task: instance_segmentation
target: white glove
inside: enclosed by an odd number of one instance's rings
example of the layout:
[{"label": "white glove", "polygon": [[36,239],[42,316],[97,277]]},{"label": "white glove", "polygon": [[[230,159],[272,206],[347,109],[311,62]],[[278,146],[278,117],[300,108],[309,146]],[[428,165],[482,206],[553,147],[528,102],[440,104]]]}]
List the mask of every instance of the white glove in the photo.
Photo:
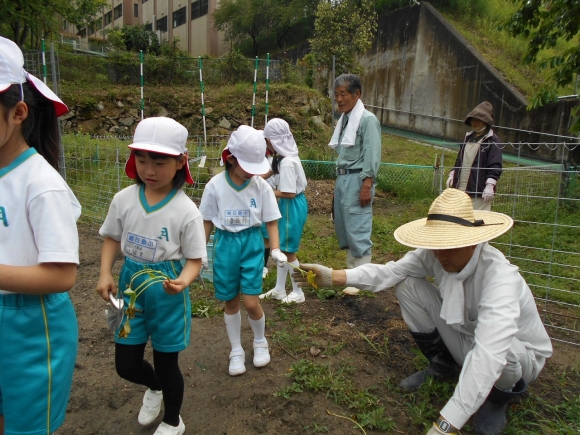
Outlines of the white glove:
[{"label": "white glove", "polygon": [[436,423],[433,423],[433,425],[427,433],[426,435],[447,435],[454,434],[456,435],[460,432],[454,432],[448,433],[450,432],[445,432],[441,431],[441,430]]},{"label": "white glove", "polygon": [[286,265],[287,261],[287,256],[281,252],[280,248],[276,248],[271,250],[271,255],[272,259],[276,261],[278,266],[283,267]]},{"label": "white glove", "polygon": [[[316,275],[314,281],[318,287],[331,287],[333,283],[332,275],[333,269],[317,264],[300,264],[300,268],[305,272],[312,271]],[[306,287],[312,287],[311,283],[309,283],[306,276],[302,275],[302,273],[295,269],[292,273],[292,277],[293,281],[303,288]]]},{"label": "white glove", "polygon": [[433,425],[427,433],[426,435],[448,435],[441,431],[437,425],[435,424],[433,424]]},{"label": "white glove", "polygon": [[493,179],[489,178],[486,181],[486,185],[483,191],[482,196],[482,197],[485,202],[489,202],[493,200],[495,193],[495,186],[497,183],[497,181]]},{"label": "white glove", "polygon": [[455,170],[452,170],[449,174],[448,178],[446,182],[447,189],[452,187]]},{"label": "white glove", "polygon": [[206,257],[202,257],[202,269],[209,269],[209,267],[208,258]]}]

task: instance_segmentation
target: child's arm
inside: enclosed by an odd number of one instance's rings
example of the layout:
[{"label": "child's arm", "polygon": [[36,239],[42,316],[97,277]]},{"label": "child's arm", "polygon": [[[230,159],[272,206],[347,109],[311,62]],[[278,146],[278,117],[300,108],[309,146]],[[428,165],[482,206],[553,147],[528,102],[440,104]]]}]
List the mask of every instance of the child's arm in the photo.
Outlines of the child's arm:
[{"label": "child's arm", "polygon": [[13,266],[0,264],[0,288],[7,291],[24,294],[42,294],[59,293],[69,291],[76,283],[77,264],[73,263],[41,263],[41,264],[30,266]]},{"label": "child's arm", "polygon": [[276,198],[285,198],[292,199],[296,197],[296,193],[288,192],[283,192],[276,190],[274,190],[274,195],[275,193]]},{"label": "child's arm", "polygon": [[166,293],[171,294],[175,294],[179,293],[189,286],[197,277],[200,273],[202,262],[201,258],[196,259],[187,259],[181,273],[180,273],[179,277],[173,280],[168,280],[163,283],[163,286]]},{"label": "child's arm", "polygon": [[273,220],[275,221],[266,222],[266,227],[269,237],[271,251],[270,252],[271,257],[276,261],[279,266],[284,266],[287,261],[287,256],[280,250],[279,245],[280,247],[279,234],[278,229],[277,220]]},{"label": "child's arm", "polygon": [[206,245],[209,241],[209,239],[214,226],[211,220],[204,220],[203,222],[206,239]]},{"label": "child's arm", "polygon": [[121,250],[121,242],[108,237],[106,237],[103,244],[101,258],[100,276],[97,285],[97,291],[105,301],[109,301],[109,292],[116,296],[117,292],[117,285],[112,273],[113,266]]}]

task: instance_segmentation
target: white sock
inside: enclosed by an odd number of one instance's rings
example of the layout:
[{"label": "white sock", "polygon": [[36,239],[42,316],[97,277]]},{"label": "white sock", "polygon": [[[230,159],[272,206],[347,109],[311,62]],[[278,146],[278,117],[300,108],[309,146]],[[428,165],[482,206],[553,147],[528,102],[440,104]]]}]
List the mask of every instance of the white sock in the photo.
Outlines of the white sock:
[{"label": "white sock", "polygon": [[286,292],[285,287],[288,271],[290,267],[288,264],[284,264],[282,267],[278,265],[277,268],[277,272],[276,285],[274,289],[277,293],[284,292]]},{"label": "white sock", "polygon": [[259,344],[257,343],[262,343],[266,341],[265,336],[265,312],[260,320],[253,320],[248,315],[248,319],[251,327],[254,334],[254,343]]},{"label": "white sock", "polygon": [[239,310],[237,313],[231,315],[224,313],[224,318],[227,332],[230,343],[233,351],[242,349],[241,342],[241,315]]},{"label": "white sock", "polygon": [[[292,292],[297,293],[295,294],[302,295],[303,293],[303,291],[301,287],[299,287],[292,277],[292,273],[291,272],[290,276],[292,284]],[[289,262],[292,265],[298,267],[299,265],[299,261],[296,259],[295,261]]]}]

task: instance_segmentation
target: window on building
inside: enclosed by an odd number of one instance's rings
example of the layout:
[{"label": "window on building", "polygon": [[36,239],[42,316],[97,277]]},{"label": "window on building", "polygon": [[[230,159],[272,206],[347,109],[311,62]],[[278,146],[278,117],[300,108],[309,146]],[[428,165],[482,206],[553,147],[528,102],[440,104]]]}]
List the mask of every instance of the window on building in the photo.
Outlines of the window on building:
[{"label": "window on building", "polygon": [[192,20],[208,14],[208,0],[195,0],[197,1],[193,1],[191,5],[192,9]]},{"label": "window on building", "polygon": [[118,18],[122,17],[123,13],[122,4],[120,4],[114,8],[113,13],[114,20],[118,19]]},{"label": "window on building", "polygon": [[67,29],[68,25],[67,21],[65,20],[63,20],[62,25],[62,29],[65,30]]},{"label": "window on building", "polygon": [[153,30],[153,26],[152,23],[148,23],[144,25],[145,29],[149,31],[152,31]]},{"label": "window on building", "polygon": [[95,26],[92,24],[88,26],[88,31],[87,29],[88,35],[89,36],[90,36],[95,33]]},{"label": "window on building", "polygon": [[144,3],[148,1],[149,0],[142,0],[142,3]]},{"label": "window on building", "polygon": [[138,12],[139,10],[139,6],[138,4],[134,4],[134,17],[138,17],[139,16]]},{"label": "window on building", "polygon": [[101,30],[103,27],[103,23],[102,19],[98,19],[95,23],[95,31]]},{"label": "window on building", "polygon": [[110,11],[104,15],[104,26],[106,26],[112,22],[112,11]]},{"label": "window on building", "polygon": [[167,32],[167,16],[157,20],[156,25],[156,29],[161,31],[163,32]]},{"label": "window on building", "polygon": [[173,28],[175,28],[186,23],[186,8],[185,6],[181,8],[180,9],[173,12]]}]

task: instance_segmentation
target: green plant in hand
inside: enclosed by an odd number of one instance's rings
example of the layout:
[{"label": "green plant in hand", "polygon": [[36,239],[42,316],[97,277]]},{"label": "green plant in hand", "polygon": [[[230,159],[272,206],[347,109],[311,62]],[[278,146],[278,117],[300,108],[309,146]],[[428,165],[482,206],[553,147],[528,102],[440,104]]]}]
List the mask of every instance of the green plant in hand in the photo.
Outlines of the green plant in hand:
[{"label": "green plant in hand", "polygon": [[[147,268],[146,268],[132,275],[128,288],[124,292],[124,294],[128,295],[130,299],[127,309],[125,310],[126,318],[125,322],[119,333],[119,338],[127,338],[131,332],[130,319],[134,318],[137,311],[140,311],[135,306],[137,298],[149,287],[154,284],[160,283],[171,280],[169,276],[161,272]],[[133,289],[135,279],[146,274],[149,276],[140,285]]]}]

